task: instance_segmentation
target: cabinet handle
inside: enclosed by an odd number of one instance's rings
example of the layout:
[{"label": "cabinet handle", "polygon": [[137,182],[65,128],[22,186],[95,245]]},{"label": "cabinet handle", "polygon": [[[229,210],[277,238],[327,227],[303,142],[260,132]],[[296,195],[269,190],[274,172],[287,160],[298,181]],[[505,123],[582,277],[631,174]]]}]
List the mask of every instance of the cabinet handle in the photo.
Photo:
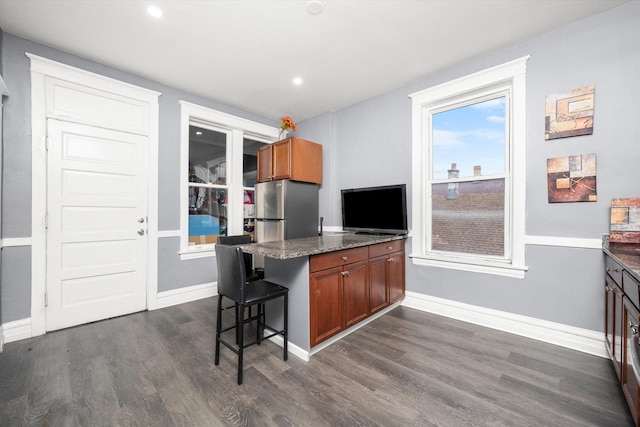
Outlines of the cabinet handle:
[{"label": "cabinet handle", "polygon": [[391,250],[394,248],[391,246],[386,247],[390,250]]},{"label": "cabinet handle", "polygon": [[388,263],[392,263],[394,259],[393,257],[389,258],[387,261]]},{"label": "cabinet handle", "polygon": [[616,272],[616,273],[620,272],[620,269],[618,268],[607,268],[607,272]]},{"label": "cabinet handle", "polygon": [[629,320],[628,325],[634,335],[637,335],[639,331],[639,325],[635,325],[630,321]]},{"label": "cabinet handle", "polygon": [[341,273],[343,276],[349,276],[349,271],[345,271]]},{"label": "cabinet handle", "polygon": [[347,261],[348,257],[347,259],[347,256],[342,256],[342,260],[345,261]]}]

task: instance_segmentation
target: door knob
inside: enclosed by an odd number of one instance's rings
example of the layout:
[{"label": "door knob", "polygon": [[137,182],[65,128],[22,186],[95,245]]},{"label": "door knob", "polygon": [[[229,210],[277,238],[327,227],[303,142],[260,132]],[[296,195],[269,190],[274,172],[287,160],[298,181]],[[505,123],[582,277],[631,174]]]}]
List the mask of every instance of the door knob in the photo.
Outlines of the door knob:
[{"label": "door knob", "polygon": [[144,223],[145,219],[142,217],[141,216],[138,220],[138,223]]},{"label": "door knob", "polygon": [[144,229],[141,229],[137,231],[138,234],[142,236],[142,235],[146,234],[145,233]]}]

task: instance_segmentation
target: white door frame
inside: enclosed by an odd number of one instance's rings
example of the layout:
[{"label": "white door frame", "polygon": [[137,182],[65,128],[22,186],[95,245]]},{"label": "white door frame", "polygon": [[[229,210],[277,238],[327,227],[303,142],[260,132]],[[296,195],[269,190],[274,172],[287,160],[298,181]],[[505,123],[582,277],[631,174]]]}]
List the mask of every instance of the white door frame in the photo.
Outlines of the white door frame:
[{"label": "white door frame", "polygon": [[148,245],[147,309],[156,308],[158,288],[157,278],[158,190],[158,134],[159,112],[158,99],[160,93],[92,73],[28,53],[31,63],[32,177],[32,208],[31,223],[32,227],[31,282],[31,336],[43,335],[46,331],[45,303],[46,283],[46,233],[45,226],[47,187],[47,155],[45,146],[47,118],[54,118],[65,121],[83,122],[79,118],[61,114],[47,113],[46,78],[52,77],[123,96],[148,104],[149,112],[148,129],[142,129],[149,137],[148,164],[148,210],[149,218],[147,226],[149,235]]}]

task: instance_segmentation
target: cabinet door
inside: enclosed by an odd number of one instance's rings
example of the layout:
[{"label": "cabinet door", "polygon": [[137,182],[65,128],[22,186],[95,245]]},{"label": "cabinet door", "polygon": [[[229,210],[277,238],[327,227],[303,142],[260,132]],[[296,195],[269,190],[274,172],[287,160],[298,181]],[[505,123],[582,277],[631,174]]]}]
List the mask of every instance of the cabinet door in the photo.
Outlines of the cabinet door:
[{"label": "cabinet door", "polygon": [[272,145],[266,145],[258,148],[257,153],[257,182],[266,182],[271,180],[273,175],[272,166]]},{"label": "cabinet door", "polygon": [[609,279],[605,278],[605,343],[611,359],[614,360],[614,334],[615,306],[615,284],[609,283]]},{"label": "cabinet door", "polygon": [[290,138],[273,144],[273,178],[274,180],[285,179],[291,179],[291,146],[292,142]]},{"label": "cabinet door", "polygon": [[369,299],[370,315],[388,306],[389,305],[388,292],[387,272],[388,258],[387,256],[383,256],[374,258],[369,261]]},{"label": "cabinet door", "polygon": [[390,255],[387,261],[388,265],[389,296],[390,304],[400,300],[405,296],[405,263],[404,250]]},{"label": "cabinet door", "polygon": [[338,267],[317,272],[310,275],[310,343],[313,346],[319,343],[341,331],[343,323],[342,318],[342,303],[343,299],[342,290],[342,267]]},{"label": "cabinet door", "polygon": [[368,275],[367,261],[347,265],[342,270],[343,282],[344,307],[345,321],[344,327],[347,328],[359,322],[367,317],[369,309],[368,303],[369,297]]},{"label": "cabinet door", "polygon": [[622,298],[623,292],[610,277],[606,276],[605,279],[605,344],[614,365],[618,378],[621,379],[621,372],[622,336],[623,327],[622,304]]},{"label": "cabinet door", "polygon": [[623,318],[625,327],[623,350],[622,388],[632,415],[637,426],[639,409],[638,405],[640,393],[639,387],[640,371],[640,351],[638,335],[640,320],[640,314],[636,308],[629,299],[624,298],[624,314]]},{"label": "cabinet door", "polygon": [[614,332],[613,341],[613,359],[615,368],[619,378],[621,378],[622,368],[623,347],[624,333],[623,302],[623,294],[621,289],[616,285],[614,285],[614,317],[613,328]]}]

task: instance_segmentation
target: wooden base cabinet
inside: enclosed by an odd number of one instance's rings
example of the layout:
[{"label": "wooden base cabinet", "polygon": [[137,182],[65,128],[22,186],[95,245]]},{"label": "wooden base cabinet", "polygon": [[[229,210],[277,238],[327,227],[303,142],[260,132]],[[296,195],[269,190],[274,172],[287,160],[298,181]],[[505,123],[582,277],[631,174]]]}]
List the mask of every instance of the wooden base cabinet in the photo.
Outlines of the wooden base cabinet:
[{"label": "wooden base cabinet", "polygon": [[367,267],[368,253],[367,247],[362,247],[312,256],[310,262],[310,345],[313,346],[321,342],[367,317],[368,311],[368,271]]},{"label": "wooden base cabinet", "polygon": [[623,393],[626,399],[636,426],[639,426],[640,402],[640,344],[639,340],[640,324],[640,311],[638,306],[640,299],[640,283],[626,267],[607,255],[605,259],[606,270],[605,281],[605,343],[621,384]]},{"label": "wooden base cabinet", "polygon": [[404,239],[369,246],[310,256],[310,343],[312,347],[340,332],[356,324],[402,298],[405,290],[404,255]]},{"label": "wooden base cabinet", "polygon": [[291,137],[277,142],[260,147],[257,152],[257,177],[258,182],[264,182],[276,180],[287,179],[318,184],[322,184],[322,146],[316,143],[295,137]]}]

